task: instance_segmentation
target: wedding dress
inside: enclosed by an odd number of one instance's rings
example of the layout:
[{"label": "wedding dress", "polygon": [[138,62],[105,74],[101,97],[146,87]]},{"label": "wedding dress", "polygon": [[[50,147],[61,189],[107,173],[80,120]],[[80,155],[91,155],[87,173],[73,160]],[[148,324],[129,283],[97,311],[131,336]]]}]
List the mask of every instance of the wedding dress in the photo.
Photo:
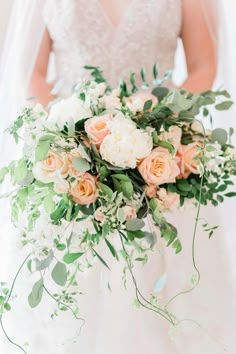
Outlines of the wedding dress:
[{"label": "wedding dress", "polygon": [[[15,341],[20,343],[29,342],[28,354],[197,354],[201,353],[212,354],[234,354],[236,349],[234,334],[236,326],[235,300],[226,239],[223,228],[219,230],[218,234],[210,240],[199,226],[196,248],[196,261],[201,273],[200,285],[193,292],[178,297],[170,306],[171,311],[180,319],[191,319],[182,324],[176,332],[171,331],[169,324],[157,315],[145,309],[138,309],[132,304],[135,297],[132,281],[128,276],[127,289],[124,288],[122,277],[122,266],[104,249],[103,256],[111,269],[111,273],[101,264],[97,263],[95,268],[79,279],[79,285],[85,295],[80,295],[81,315],[87,321],[80,331],[81,323],[71,317],[71,313],[64,313],[55,320],[50,319],[50,308],[54,301],[44,299],[44,303],[34,310],[29,310],[26,298],[33,283],[33,276],[26,272],[21,277],[15,291],[21,295],[14,301],[13,312],[5,317],[5,324]],[[152,65],[158,61],[161,76],[168,70],[174,67],[174,59],[177,42],[181,27],[181,0],[132,0],[116,25],[99,0],[47,0],[43,10],[44,20],[53,42],[56,78],[64,82],[61,95],[69,94],[72,86],[80,79],[88,78],[89,74],[82,66],[87,65],[100,66],[111,85],[117,86],[120,78],[129,79],[130,70],[137,73],[145,65],[148,80],[152,79]],[[166,274],[167,282],[163,290],[156,294],[164,303],[177,293],[191,288],[191,278],[194,273],[191,255],[192,237],[196,210],[189,207],[166,216],[179,228],[179,235],[183,245],[183,251],[178,255],[159,240],[146,265],[137,265],[134,270],[139,287],[147,299],[154,290],[154,285],[157,279]],[[222,224],[217,211],[210,208],[204,208],[201,215],[212,224]],[[2,339],[2,354],[21,353]],[[9,258],[16,252],[9,249]],[[197,326],[193,321],[198,322],[202,327]],[[107,286],[109,280],[111,291]]]}]

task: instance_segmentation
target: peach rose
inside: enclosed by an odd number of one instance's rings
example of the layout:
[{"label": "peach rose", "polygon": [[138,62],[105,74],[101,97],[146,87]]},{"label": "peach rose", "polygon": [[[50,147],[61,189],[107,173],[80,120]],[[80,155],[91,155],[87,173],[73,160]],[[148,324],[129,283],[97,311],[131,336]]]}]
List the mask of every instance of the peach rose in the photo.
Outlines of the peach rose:
[{"label": "peach rose", "polygon": [[179,206],[180,204],[180,198],[178,194],[176,193],[171,192],[167,192],[164,188],[160,188],[160,189],[157,193],[158,198],[157,201],[160,210],[168,210],[173,209]]},{"label": "peach rose", "polygon": [[59,194],[66,193],[69,191],[69,182],[66,180],[62,178],[58,178],[54,183],[54,191]]},{"label": "peach rose", "polygon": [[126,221],[133,219],[137,217],[136,211],[133,207],[126,205],[128,206],[125,206],[122,208],[125,214],[125,217]]},{"label": "peach rose", "polygon": [[96,185],[96,178],[90,174],[89,173],[85,173],[84,175],[79,178],[79,179],[74,181],[71,183],[70,194],[73,201],[78,204],[84,205],[94,203],[98,196],[98,193]]},{"label": "peach rose", "polygon": [[202,146],[202,143],[198,142],[194,142],[188,145],[181,145],[178,151],[177,157],[178,155],[179,159],[179,165],[181,174],[180,177],[187,178],[191,173],[195,174],[199,174],[200,173],[197,166],[199,161],[200,160],[193,160],[196,156],[200,156],[202,154],[198,151],[197,151],[199,146]]},{"label": "peach rose", "polygon": [[104,209],[102,207],[98,207],[100,208],[97,208],[94,214],[94,216],[95,220],[102,222],[105,220]]},{"label": "peach rose", "polygon": [[134,113],[143,111],[143,108],[146,101],[151,100],[152,100],[152,107],[147,111],[151,112],[158,102],[158,101],[157,97],[149,93],[144,92],[146,93],[141,93],[135,94],[129,97],[125,98],[125,101],[129,109]]},{"label": "peach rose", "polygon": [[53,182],[58,178],[58,175],[65,178],[68,174],[68,166],[65,159],[65,156],[61,156],[57,154],[52,151],[51,150],[48,154],[46,159],[42,161],[37,162],[34,166],[32,170],[32,172],[35,178],[36,179],[44,183],[48,183]]},{"label": "peach rose", "polygon": [[152,198],[156,196],[157,190],[157,186],[155,185],[146,185],[144,189],[145,193],[147,197]]},{"label": "peach rose", "polygon": [[161,141],[162,140],[167,141],[171,143],[174,146],[175,150],[176,151],[177,151],[181,143],[182,131],[183,130],[179,127],[174,125],[170,127],[168,132],[164,131],[166,132],[161,133],[159,137]]},{"label": "peach rose", "polygon": [[151,154],[144,159],[139,166],[138,169],[143,178],[148,185],[153,185],[157,186],[166,183],[174,183],[176,178],[180,172],[176,159],[173,158],[167,149],[160,147],[158,147],[152,151]]},{"label": "peach rose", "polygon": [[83,175],[83,173],[74,168],[72,164],[74,158],[78,158],[82,156],[81,155],[78,149],[73,149],[66,155],[66,159],[68,166],[68,171],[69,175],[73,177],[77,177]]},{"label": "peach rose", "polygon": [[106,114],[108,115],[96,116],[89,119],[85,122],[85,130],[88,136],[91,140],[93,144],[100,146],[105,137],[109,134],[110,134],[109,124],[113,119],[113,118],[112,114]]}]

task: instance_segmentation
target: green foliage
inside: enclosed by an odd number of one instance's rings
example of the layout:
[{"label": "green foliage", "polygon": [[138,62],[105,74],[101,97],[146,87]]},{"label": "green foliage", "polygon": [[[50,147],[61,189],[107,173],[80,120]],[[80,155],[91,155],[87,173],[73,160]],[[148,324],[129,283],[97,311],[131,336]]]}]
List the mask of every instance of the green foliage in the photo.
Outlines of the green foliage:
[{"label": "green foliage", "polygon": [[213,130],[212,133],[211,139],[216,142],[217,142],[221,145],[225,145],[227,142],[228,138],[228,134],[226,130],[221,128],[217,128]]},{"label": "green foliage", "polygon": [[38,142],[35,153],[35,157],[37,163],[37,161],[45,160],[49,151],[51,143],[53,142],[54,138],[54,136],[50,135],[46,135],[42,137],[41,137]]},{"label": "green foliage", "polygon": [[68,253],[64,255],[63,260],[66,264],[70,264],[75,262],[77,260],[82,256],[83,256],[84,253],[82,252],[79,252],[75,253]]},{"label": "green foliage", "polygon": [[133,219],[127,221],[126,226],[126,230],[131,231],[137,231],[141,229],[145,226],[145,222],[142,220],[137,218],[133,218]]},{"label": "green foliage", "polygon": [[0,169],[0,184],[3,182],[6,176],[9,172],[9,168],[8,167],[4,167]]},{"label": "green foliage", "polygon": [[67,268],[65,264],[61,262],[57,262],[51,273],[52,277],[56,284],[60,285],[61,286],[65,286],[65,285],[67,281]]},{"label": "green foliage", "polygon": [[85,158],[75,157],[77,158],[73,158],[72,162],[72,166],[78,171],[82,173],[86,172],[90,170],[90,165],[86,159]]},{"label": "green foliage", "polygon": [[44,283],[43,278],[40,278],[34,285],[31,292],[28,297],[28,302],[31,308],[33,308],[37,307],[40,303],[42,299],[44,287]]}]

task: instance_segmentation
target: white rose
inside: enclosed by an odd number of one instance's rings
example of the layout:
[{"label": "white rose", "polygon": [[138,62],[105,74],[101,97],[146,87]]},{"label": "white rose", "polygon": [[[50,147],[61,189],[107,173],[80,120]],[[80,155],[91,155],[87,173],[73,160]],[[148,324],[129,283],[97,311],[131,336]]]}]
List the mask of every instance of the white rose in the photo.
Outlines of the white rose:
[{"label": "white rose", "polygon": [[122,114],[118,114],[110,124],[111,134],[107,135],[103,141],[100,147],[100,153],[103,159],[109,162],[115,166],[126,168],[135,168],[137,165],[137,160],[144,158],[150,154],[153,146],[151,133],[145,130],[137,129],[135,123],[129,119],[124,117]]},{"label": "white rose", "polygon": [[88,90],[89,95],[94,99],[98,99],[96,98],[103,96],[105,92],[106,88],[106,84],[103,82],[104,83],[100,83],[92,82]]},{"label": "white rose", "polygon": [[109,109],[121,109],[121,103],[119,98],[114,96],[104,96],[99,99],[101,100],[99,100],[102,107],[102,108]]},{"label": "white rose", "polygon": [[74,123],[84,118],[88,118],[92,116],[92,113],[90,109],[85,107],[83,101],[78,98],[74,95],[66,99],[64,99],[57,103],[52,106],[48,119],[48,123],[49,127],[58,126],[59,129],[62,130],[64,126],[68,121],[72,119]]}]

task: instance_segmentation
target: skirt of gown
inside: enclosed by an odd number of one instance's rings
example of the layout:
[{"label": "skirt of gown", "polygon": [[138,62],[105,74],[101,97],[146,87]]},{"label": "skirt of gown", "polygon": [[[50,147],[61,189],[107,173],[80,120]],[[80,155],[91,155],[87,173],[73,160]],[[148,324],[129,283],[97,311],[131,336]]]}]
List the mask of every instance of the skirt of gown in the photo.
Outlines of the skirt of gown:
[{"label": "skirt of gown", "polygon": [[[80,285],[85,295],[80,295],[81,316],[87,320],[81,330],[81,322],[73,318],[70,312],[63,313],[54,320],[49,317],[55,302],[45,296],[43,302],[34,310],[29,308],[27,297],[31,290],[35,275],[31,275],[26,268],[19,277],[14,293],[18,295],[12,303],[12,311],[4,315],[4,325],[11,339],[23,346],[26,342],[27,354],[166,354],[220,354],[225,353],[232,354],[236,352],[235,330],[236,326],[236,307],[232,258],[232,241],[235,222],[229,215],[220,220],[223,209],[202,208],[201,216],[207,219],[211,225],[222,225],[214,237],[209,240],[207,234],[201,230],[200,221],[196,242],[196,261],[201,273],[200,285],[192,292],[178,297],[170,306],[170,310],[180,319],[189,319],[198,322],[201,327],[190,321],[184,321],[177,329],[173,329],[168,322],[152,312],[142,308],[136,308],[133,304],[135,296],[134,286],[129,276],[126,290],[123,285],[122,274],[123,267],[105,249],[103,255],[110,267],[110,272],[99,262],[86,276],[81,277]],[[165,303],[174,295],[191,287],[191,277],[195,273],[192,262],[191,251],[193,228],[197,210],[191,208],[168,215],[169,220],[177,226],[184,250],[177,255],[159,239],[145,266],[137,264],[134,270],[138,285],[146,298],[153,292],[155,281],[165,273],[167,274],[167,283],[163,290],[156,295]],[[14,230],[10,231],[10,225],[6,222],[1,231],[1,280],[10,280],[25,256],[14,236]],[[5,354],[22,353],[17,348],[8,343],[3,334],[0,335],[0,352]],[[225,206],[229,210],[232,205],[230,200]],[[106,286],[109,279],[111,291]]]}]

